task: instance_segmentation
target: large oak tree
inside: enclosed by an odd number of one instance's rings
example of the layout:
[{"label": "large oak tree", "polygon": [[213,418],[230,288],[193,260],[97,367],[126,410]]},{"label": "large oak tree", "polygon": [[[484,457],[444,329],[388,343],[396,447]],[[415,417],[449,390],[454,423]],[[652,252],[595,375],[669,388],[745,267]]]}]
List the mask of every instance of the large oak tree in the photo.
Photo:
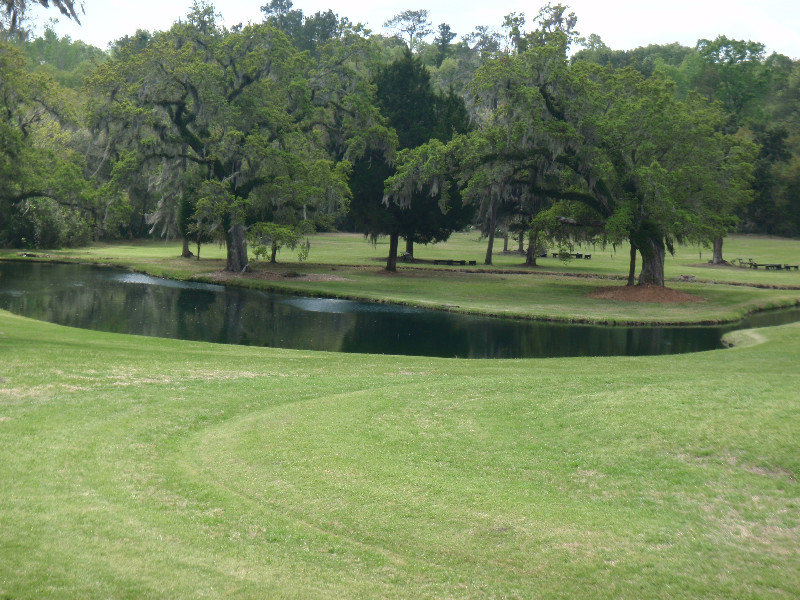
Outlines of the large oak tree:
[{"label": "large oak tree", "polygon": [[438,194],[449,186],[448,179],[455,176],[467,201],[492,205],[518,197],[522,191],[554,200],[553,216],[576,228],[591,228],[608,241],[628,240],[643,260],[638,283],[664,285],[664,254],[677,240],[712,240],[729,211],[724,208],[748,195],[753,146],[721,131],[725,116],[700,98],[677,99],[673,84],[660,76],[645,78],[632,68],[619,70],[583,62],[571,64],[567,57],[569,32],[556,30],[530,37],[527,51],[491,60],[479,70],[473,83],[475,94],[482,99],[486,116],[481,129],[446,144],[431,144],[400,155],[397,175],[387,182],[387,195],[399,204],[406,204],[415,190],[427,189]]},{"label": "large oak tree", "polygon": [[101,102],[96,111],[97,122],[114,123],[118,135],[129,135],[140,141],[142,157],[174,166],[191,162],[203,172],[207,214],[215,214],[227,248],[227,270],[238,271],[247,268],[246,229],[248,221],[259,221],[259,215],[275,213],[278,206],[341,201],[347,194],[347,169],[340,168],[326,155],[327,133],[323,126],[330,115],[314,102],[307,55],[297,52],[282,31],[264,23],[226,30],[217,24],[213,7],[197,4],[185,22],[176,24],[167,32],[157,35],[142,49],[122,48],[112,60],[99,68],[91,84]]}]

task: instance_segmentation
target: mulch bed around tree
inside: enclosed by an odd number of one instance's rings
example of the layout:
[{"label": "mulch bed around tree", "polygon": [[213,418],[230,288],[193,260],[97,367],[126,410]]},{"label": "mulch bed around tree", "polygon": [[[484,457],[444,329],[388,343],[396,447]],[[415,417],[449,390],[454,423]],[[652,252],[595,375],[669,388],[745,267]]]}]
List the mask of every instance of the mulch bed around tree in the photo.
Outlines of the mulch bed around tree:
[{"label": "mulch bed around tree", "polygon": [[654,285],[614,286],[601,288],[588,295],[592,298],[630,302],[647,302],[665,304],[672,304],[696,302],[704,302],[704,298],[678,290]]}]

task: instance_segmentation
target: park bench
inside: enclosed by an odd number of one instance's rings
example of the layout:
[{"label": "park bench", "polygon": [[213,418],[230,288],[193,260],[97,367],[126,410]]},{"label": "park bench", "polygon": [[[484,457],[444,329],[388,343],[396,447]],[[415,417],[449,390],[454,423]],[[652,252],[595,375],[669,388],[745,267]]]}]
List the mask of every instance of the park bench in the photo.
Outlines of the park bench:
[{"label": "park bench", "polygon": [[442,264],[450,266],[458,265],[463,266],[468,264],[471,265],[477,265],[477,261],[473,260],[468,261],[464,260],[446,259],[434,259],[433,261],[434,265],[442,265]]},{"label": "park bench", "polygon": [[[576,253],[564,253],[564,256],[568,256],[572,258],[583,259],[591,259],[592,254]],[[562,256],[562,253],[554,252],[552,254],[552,258],[558,258]],[[542,256],[546,258],[546,253]]]},{"label": "park bench", "polygon": [[784,267],[782,267],[786,270],[790,270],[792,269],[796,270],[800,270],[800,265],[794,265],[784,264]]}]

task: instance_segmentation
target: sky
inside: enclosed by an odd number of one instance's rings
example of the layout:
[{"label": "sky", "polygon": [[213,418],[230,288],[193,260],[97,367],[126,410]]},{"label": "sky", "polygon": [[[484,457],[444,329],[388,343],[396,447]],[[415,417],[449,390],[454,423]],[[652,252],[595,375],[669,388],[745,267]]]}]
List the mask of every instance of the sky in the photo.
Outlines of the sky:
[{"label": "sky", "polygon": [[[775,51],[795,59],[800,58],[800,0],[662,0],[658,2],[642,0],[560,0],[578,15],[578,30],[582,35],[597,34],[613,49],[628,49],[652,43],[680,43],[691,47],[701,38],[712,39],[723,34],[730,38],[758,41],[765,44],[768,52]],[[407,9],[426,8],[434,26],[445,21],[461,37],[480,25],[498,28],[505,14],[518,11],[532,17],[545,1],[524,2],[509,0],[462,0],[458,1],[428,0],[424,3],[415,3],[411,0],[388,0],[380,2],[367,2],[363,0],[294,0],[294,6],[309,14],[330,8],[340,15],[365,24],[375,31],[382,30],[383,23],[393,15]],[[55,29],[58,33],[104,48],[113,40],[132,33],[138,28],[152,30],[166,29],[188,11],[192,0],[84,0],[85,11],[81,26],[60,19]],[[268,0],[218,0],[216,4],[227,25],[261,21],[260,7]],[[56,10],[36,9],[34,12],[40,27],[51,17],[59,16]]]}]

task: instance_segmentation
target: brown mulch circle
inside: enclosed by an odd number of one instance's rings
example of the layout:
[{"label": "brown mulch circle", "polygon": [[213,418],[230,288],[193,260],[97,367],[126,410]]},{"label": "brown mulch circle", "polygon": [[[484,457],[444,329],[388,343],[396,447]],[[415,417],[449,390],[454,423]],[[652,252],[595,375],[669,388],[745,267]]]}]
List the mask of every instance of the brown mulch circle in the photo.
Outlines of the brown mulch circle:
[{"label": "brown mulch circle", "polygon": [[705,302],[704,298],[678,290],[654,285],[619,286],[603,287],[587,295],[592,298],[630,302],[646,302],[664,304],[673,304],[697,302]]}]

